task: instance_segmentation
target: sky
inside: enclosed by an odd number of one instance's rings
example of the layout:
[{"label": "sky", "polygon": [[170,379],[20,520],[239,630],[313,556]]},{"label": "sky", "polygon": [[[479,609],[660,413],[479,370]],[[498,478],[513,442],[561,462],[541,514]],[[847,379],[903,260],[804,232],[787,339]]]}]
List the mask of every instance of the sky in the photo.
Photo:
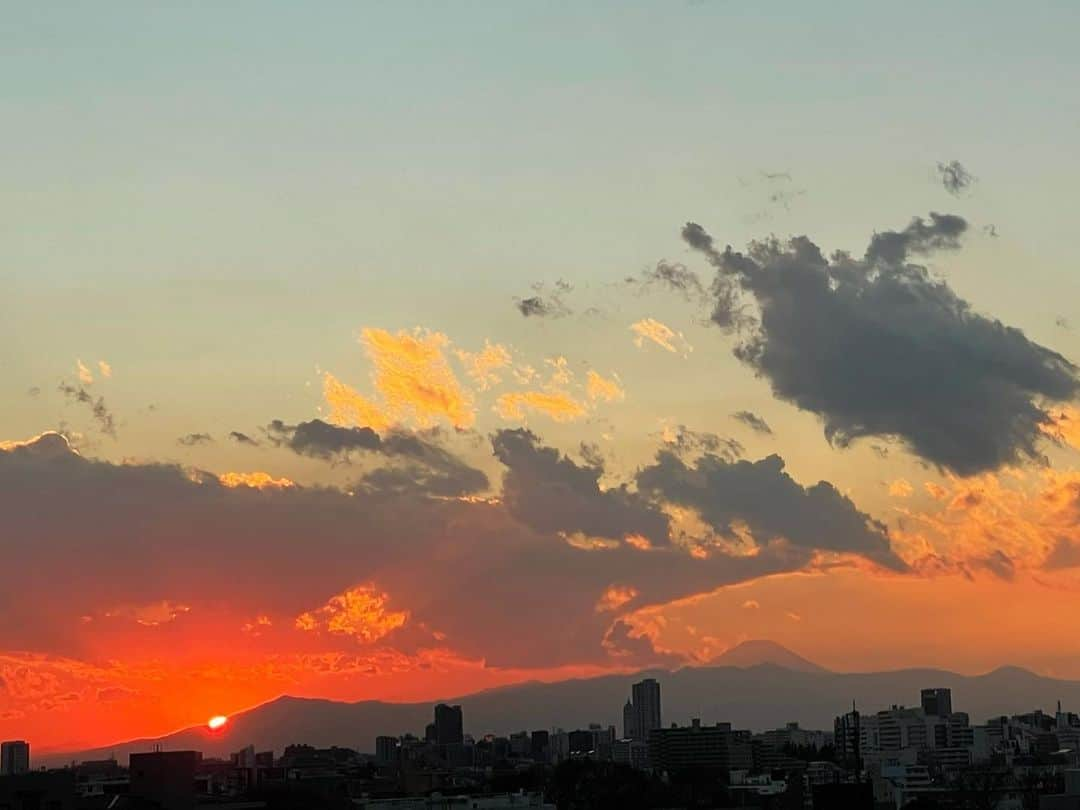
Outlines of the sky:
[{"label": "sky", "polygon": [[902,11],[863,3],[597,2],[585,3],[231,3],[226,5],[30,4],[7,13],[0,69],[4,174],[0,204],[0,733],[53,752],[166,733],[285,694],[349,699],[429,700],[520,681],[704,664],[746,639],[771,639],[839,672],[930,666],[977,674],[1005,664],[1080,679],[1080,643],[1073,632],[1080,588],[1080,254],[1071,220],[1080,173],[1076,3],[911,2]]}]

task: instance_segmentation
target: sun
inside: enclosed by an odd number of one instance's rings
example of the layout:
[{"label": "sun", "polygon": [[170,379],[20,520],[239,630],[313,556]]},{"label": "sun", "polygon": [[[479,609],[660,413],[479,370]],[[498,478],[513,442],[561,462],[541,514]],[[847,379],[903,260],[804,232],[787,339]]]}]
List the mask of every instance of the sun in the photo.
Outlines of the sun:
[{"label": "sun", "polygon": [[218,730],[224,727],[228,721],[227,717],[223,715],[217,715],[212,717],[208,720],[207,725],[210,730]]}]

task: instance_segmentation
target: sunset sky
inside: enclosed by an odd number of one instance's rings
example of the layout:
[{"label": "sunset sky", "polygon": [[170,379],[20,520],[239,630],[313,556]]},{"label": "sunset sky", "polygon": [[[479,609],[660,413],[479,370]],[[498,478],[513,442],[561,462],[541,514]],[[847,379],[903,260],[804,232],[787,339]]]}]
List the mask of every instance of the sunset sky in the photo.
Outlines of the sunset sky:
[{"label": "sunset sky", "polygon": [[898,8],[860,3],[621,2],[579,3],[234,3],[170,9],[139,2],[24,4],[5,13],[0,282],[0,738],[25,737],[40,751],[73,749],[168,732],[284,694],[352,699],[427,700],[523,680],[704,664],[745,639],[771,639],[832,670],[873,670],[929,665],[975,674],[1007,664],[1080,680],[1080,266],[1074,218],[1080,176],[1077,3],[914,2]]}]

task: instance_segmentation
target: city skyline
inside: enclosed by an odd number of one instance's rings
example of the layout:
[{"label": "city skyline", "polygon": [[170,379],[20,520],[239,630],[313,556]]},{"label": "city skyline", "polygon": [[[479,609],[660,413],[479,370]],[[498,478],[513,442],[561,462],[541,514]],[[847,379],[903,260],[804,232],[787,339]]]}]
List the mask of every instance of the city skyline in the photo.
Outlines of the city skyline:
[{"label": "city skyline", "polygon": [[[461,737],[451,706],[486,689],[750,662],[767,647],[782,666],[845,674],[931,667],[971,676],[1010,666],[1080,682],[1080,643],[1074,631],[1080,580],[1080,250],[1072,236],[1072,192],[1080,178],[1076,106],[1060,103],[1080,81],[1074,44],[1080,8],[1047,2],[1026,13],[1004,3],[915,4],[902,16],[852,2],[764,7],[717,2],[544,4],[327,4],[315,12],[276,2],[208,9],[151,7],[125,0],[109,10],[35,5],[11,11],[14,46],[0,54],[11,87],[2,141],[8,154],[0,290],[0,739],[28,739],[41,754],[162,736],[289,695],[343,701],[449,702],[435,739]],[[611,710],[616,725],[659,727],[660,703],[628,693]]]}]

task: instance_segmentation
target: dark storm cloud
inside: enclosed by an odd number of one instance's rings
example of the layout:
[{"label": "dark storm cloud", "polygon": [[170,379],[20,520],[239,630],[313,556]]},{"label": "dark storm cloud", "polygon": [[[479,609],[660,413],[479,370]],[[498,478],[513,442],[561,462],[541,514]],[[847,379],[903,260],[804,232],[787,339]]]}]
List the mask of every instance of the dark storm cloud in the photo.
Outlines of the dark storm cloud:
[{"label": "dark storm cloud", "polygon": [[[354,585],[370,583],[388,595],[390,609],[410,612],[407,623],[384,641],[406,652],[434,643],[428,627],[446,635],[438,644],[486,665],[523,667],[625,661],[634,633],[612,628],[620,611],[597,611],[597,603],[613,583],[636,590],[633,609],[714,590],[721,586],[804,567],[812,553],[789,544],[765,548],[753,556],[715,554],[700,560],[675,545],[644,551],[625,543],[606,549],[577,548],[549,531],[532,529],[499,502],[458,500],[301,486],[262,489],[223,486],[215,476],[165,464],[111,464],[78,456],[58,433],[0,451],[0,589],[7,611],[0,633],[0,647],[63,654],[78,653],[87,631],[72,617],[101,614],[120,605],[146,605],[174,599],[189,608],[185,621],[169,625],[175,644],[195,643],[211,621],[220,633],[262,614],[270,616],[282,650],[295,643],[333,651],[356,651],[357,638],[303,634],[294,619]],[[521,436],[522,445],[507,451],[519,459],[518,480],[558,477],[586,487],[595,480],[590,469],[578,478],[553,459],[555,470],[522,472],[520,466],[543,467],[533,440]],[[631,503],[627,512],[643,514],[641,527],[624,517],[625,525],[642,534],[663,524],[646,507]],[[42,579],[66,583],[43,611],[39,598]],[[617,509],[621,499],[616,492],[607,509]],[[557,598],[558,621],[552,621],[552,599]],[[514,607],[492,611],[492,604]]]},{"label": "dark storm cloud", "polygon": [[102,396],[98,396],[96,400],[82,385],[75,386],[62,381],[58,389],[68,400],[88,407],[101,432],[115,439],[117,434],[114,416],[106,405]]},{"label": "dark storm cloud", "polygon": [[765,435],[772,435],[773,431],[765,419],[750,411],[746,410],[739,410],[730,416],[737,421],[738,421],[757,433]]},{"label": "dark storm cloud", "polygon": [[907,227],[900,231],[886,231],[874,234],[866,252],[867,263],[882,262],[888,264],[901,264],[913,255],[923,255],[940,250],[954,250],[960,248],[960,239],[967,230],[967,222],[960,216],[930,212],[930,223],[916,216]]},{"label": "dark storm cloud", "polygon": [[183,446],[191,447],[196,446],[213,443],[213,437],[207,433],[190,433],[177,439],[177,443]]},{"label": "dark storm cloud", "polygon": [[549,318],[559,318],[570,314],[571,310],[563,299],[573,288],[571,284],[559,279],[555,284],[554,289],[547,293],[544,283],[540,282],[533,285],[534,295],[515,299],[515,306],[524,317]]},{"label": "dark storm cloud", "polygon": [[937,162],[937,171],[941,182],[946,191],[954,196],[960,196],[973,185],[976,179],[959,161],[954,160],[947,162]]},{"label": "dark storm cloud", "polygon": [[239,431],[233,430],[228,435],[231,440],[241,445],[258,446],[259,442],[246,434]]},{"label": "dark storm cloud", "polygon": [[516,518],[537,531],[569,534],[580,533],[592,538],[622,539],[633,534],[643,536],[655,546],[667,545],[669,538],[668,519],[662,512],[623,486],[602,490],[598,482],[605,471],[599,466],[580,466],[553,448],[542,445],[538,437],[528,429],[502,429],[492,436],[494,455],[508,468],[503,481],[503,497],[508,509]]},{"label": "dark storm cloud", "polygon": [[745,329],[735,355],[771,382],[774,395],[823,418],[827,440],[841,448],[864,436],[902,440],[915,454],[935,465],[966,475],[1029,459],[1039,459],[1040,426],[1049,419],[1042,402],[1073,400],[1080,391],[1076,367],[1061,355],[1029,340],[1021,331],[977,313],[944,282],[907,259],[935,250],[955,248],[967,225],[962,218],[932,213],[928,222],[916,217],[905,230],[875,233],[863,260],[840,252],[829,258],[806,236],[751,243],[746,253],[718,248],[702,226],[689,222],[682,231],[687,243],[704,254],[716,270],[720,304],[728,308],[733,289],[736,305],[744,299],[756,304],[758,319]]},{"label": "dark storm cloud", "polygon": [[400,466],[379,468],[365,473],[356,485],[366,490],[390,494],[421,493],[450,497],[476,493],[488,489],[489,483],[484,473],[471,467],[436,442],[437,434],[426,436],[393,430],[384,437],[368,427],[341,427],[316,419],[294,425],[287,424],[280,420],[273,420],[266,429],[267,436],[276,446],[284,446],[298,454],[330,461],[348,462],[351,453],[364,452],[404,460]]},{"label": "dark storm cloud", "polygon": [[369,427],[344,427],[333,425],[318,419],[289,426],[281,420],[273,420],[266,428],[267,435],[275,445],[287,447],[297,454],[327,460],[346,457],[350,452],[357,450],[378,450],[382,443],[379,434]]},{"label": "dark storm cloud", "polygon": [[754,462],[743,460],[732,461],[712,454],[705,454],[690,465],[673,453],[661,450],[654,464],[639,471],[636,480],[639,490],[663,501],[695,509],[717,534],[732,537],[736,524],[745,523],[760,546],[774,539],[782,539],[801,547],[859,554],[893,569],[902,570],[907,567],[892,550],[886,527],[858,509],[830,483],[823,481],[809,487],[802,487],[785,472],[783,459],[775,454]]}]

